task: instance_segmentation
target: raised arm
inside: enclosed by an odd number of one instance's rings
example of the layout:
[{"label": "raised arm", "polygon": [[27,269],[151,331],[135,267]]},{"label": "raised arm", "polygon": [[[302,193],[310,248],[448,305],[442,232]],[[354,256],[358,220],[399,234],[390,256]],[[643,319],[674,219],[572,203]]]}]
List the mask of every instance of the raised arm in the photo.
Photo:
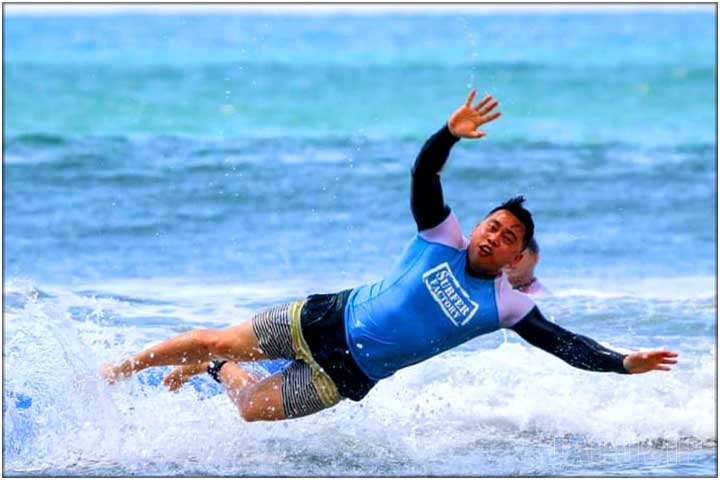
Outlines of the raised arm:
[{"label": "raised arm", "polygon": [[446,124],[426,141],[416,159],[412,169],[411,192],[411,209],[419,231],[430,229],[440,224],[450,213],[450,209],[445,203],[440,178],[440,172],[446,162],[451,148],[459,139],[451,134]]},{"label": "raised arm", "polygon": [[669,371],[672,365],[677,364],[677,353],[662,350],[643,352],[636,352],[625,355],[613,351],[604,347],[590,338],[570,332],[555,324],[546,320],[536,306],[521,320],[511,328],[529,343],[554,355],[574,367],[590,371],[607,372],[613,372],[625,374],[643,373],[654,370]]},{"label": "raised arm", "polygon": [[427,230],[438,225],[447,218],[451,209],[445,204],[440,179],[440,173],[446,162],[452,147],[461,138],[482,138],[486,133],[477,131],[478,127],[499,117],[501,112],[490,113],[498,104],[491,96],[487,96],[473,108],[472,103],[476,93],[472,90],[464,104],[451,115],[446,125],[437,132],[426,141],[416,159],[412,169],[411,204],[411,209],[419,231]]}]

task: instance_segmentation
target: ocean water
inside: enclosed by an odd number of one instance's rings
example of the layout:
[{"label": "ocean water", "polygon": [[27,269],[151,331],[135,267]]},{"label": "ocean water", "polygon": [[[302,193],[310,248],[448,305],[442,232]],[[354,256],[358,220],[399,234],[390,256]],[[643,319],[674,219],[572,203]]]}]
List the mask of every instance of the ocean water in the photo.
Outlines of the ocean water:
[{"label": "ocean water", "polygon": [[[592,476],[717,476],[716,119],[716,23],[713,11],[525,14],[519,11],[486,15],[447,12],[443,14],[321,15],[120,14],[104,16],[6,16],[4,20],[3,256],[3,474],[10,476],[341,476],[345,475]],[[202,375],[175,394],[158,385],[165,369],[152,370],[111,388],[99,379],[98,367],[191,328],[222,328],[242,322],[260,309],[316,292],[336,291],[383,277],[415,231],[409,208],[409,168],[421,144],[463,100],[470,86],[499,98],[503,117],[486,128],[486,139],[457,144],[443,175],[445,195],[467,232],[489,209],[513,195],[524,193],[534,214],[542,258],[537,274],[556,295],[536,300],[546,317],[622,351],[667,347],[681,354],[675,370],[631,377],[579,371],[524,343],[512,332],[484,336],[380,383],[361,403],[347,402],[314,416],[280,423],[244,423],[219,387]],[[247,366],[262,374],[278,365]]]}]

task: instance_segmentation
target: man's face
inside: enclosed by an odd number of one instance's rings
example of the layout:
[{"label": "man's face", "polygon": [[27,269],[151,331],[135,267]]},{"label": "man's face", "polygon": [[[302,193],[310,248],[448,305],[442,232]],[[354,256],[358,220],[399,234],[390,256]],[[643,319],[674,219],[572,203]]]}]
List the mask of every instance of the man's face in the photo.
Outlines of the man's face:
[{"label": "man's face", "polygon": [[539,258],[539,254],[533,252],[526,248],[521,254],[522,258],[517,264],[505,267],[505,271],[511,284],[515,286],[520,283],[529,282],[534,276],[534,269],[538,262]]},{"label": "man's face", "polygon": [[470,265],[474,271],[491,275],[497,275],[503,267],[516,265],[522,258],[522,243],[525,232],[525,227],[513,214],[506,210],[498,210],[489,216],[476,226],[471,235],[468,250]]}]

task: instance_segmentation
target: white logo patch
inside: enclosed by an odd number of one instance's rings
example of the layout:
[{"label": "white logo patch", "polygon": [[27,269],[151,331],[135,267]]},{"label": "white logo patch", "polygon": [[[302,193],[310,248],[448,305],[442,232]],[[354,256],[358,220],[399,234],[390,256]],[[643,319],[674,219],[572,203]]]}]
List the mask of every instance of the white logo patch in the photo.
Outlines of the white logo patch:
[{"label": "white logo patch", "polygon": [[424,273],[422,278],[433,298],[439,305],[446,316],[457,326],[465,325],[474,316],[480,306],[471,299],[467,292],[463,289],[458,281],[453,274],[448,263],[445,262]]}]

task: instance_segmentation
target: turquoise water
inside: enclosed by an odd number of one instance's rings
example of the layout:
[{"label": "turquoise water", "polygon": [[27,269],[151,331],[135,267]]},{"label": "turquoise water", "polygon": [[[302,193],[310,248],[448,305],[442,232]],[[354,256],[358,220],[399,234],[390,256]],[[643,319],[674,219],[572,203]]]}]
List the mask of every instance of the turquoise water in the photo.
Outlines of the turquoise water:
[{"label": "turquoise water", "polygon": [[[8,475],[586,475],[713,476],[717,474],[716,389],[716,24],[713,12],[566,14],[205,15],[7,16],[4,22],[4,307],[3,472]],[[470,86],[498,97],[503,114],[481,142],[461,141],[443,175],[446,197],[467,230],[493,206],[520,192],[535,215],[542,259],[538,274],[556,295],[537,302],[558,323],[621,349],[672,348],[682,355],[676,371],[629,378],[576,371],[508,334],[486,336],[431,361],[406,370],[378,386],[361,404],[347,403],[317,416],[281,424],[242,424],[227,399],[203,378],[177,395],[160,391],[158,372],[110,389],[97,379],[97,366],[189,328],[219,328],[241,322],[259,308],[319,291],[335,291],[382,277],[415,230],[408,206],[409,168],[424,139],[463,101]]]}]

